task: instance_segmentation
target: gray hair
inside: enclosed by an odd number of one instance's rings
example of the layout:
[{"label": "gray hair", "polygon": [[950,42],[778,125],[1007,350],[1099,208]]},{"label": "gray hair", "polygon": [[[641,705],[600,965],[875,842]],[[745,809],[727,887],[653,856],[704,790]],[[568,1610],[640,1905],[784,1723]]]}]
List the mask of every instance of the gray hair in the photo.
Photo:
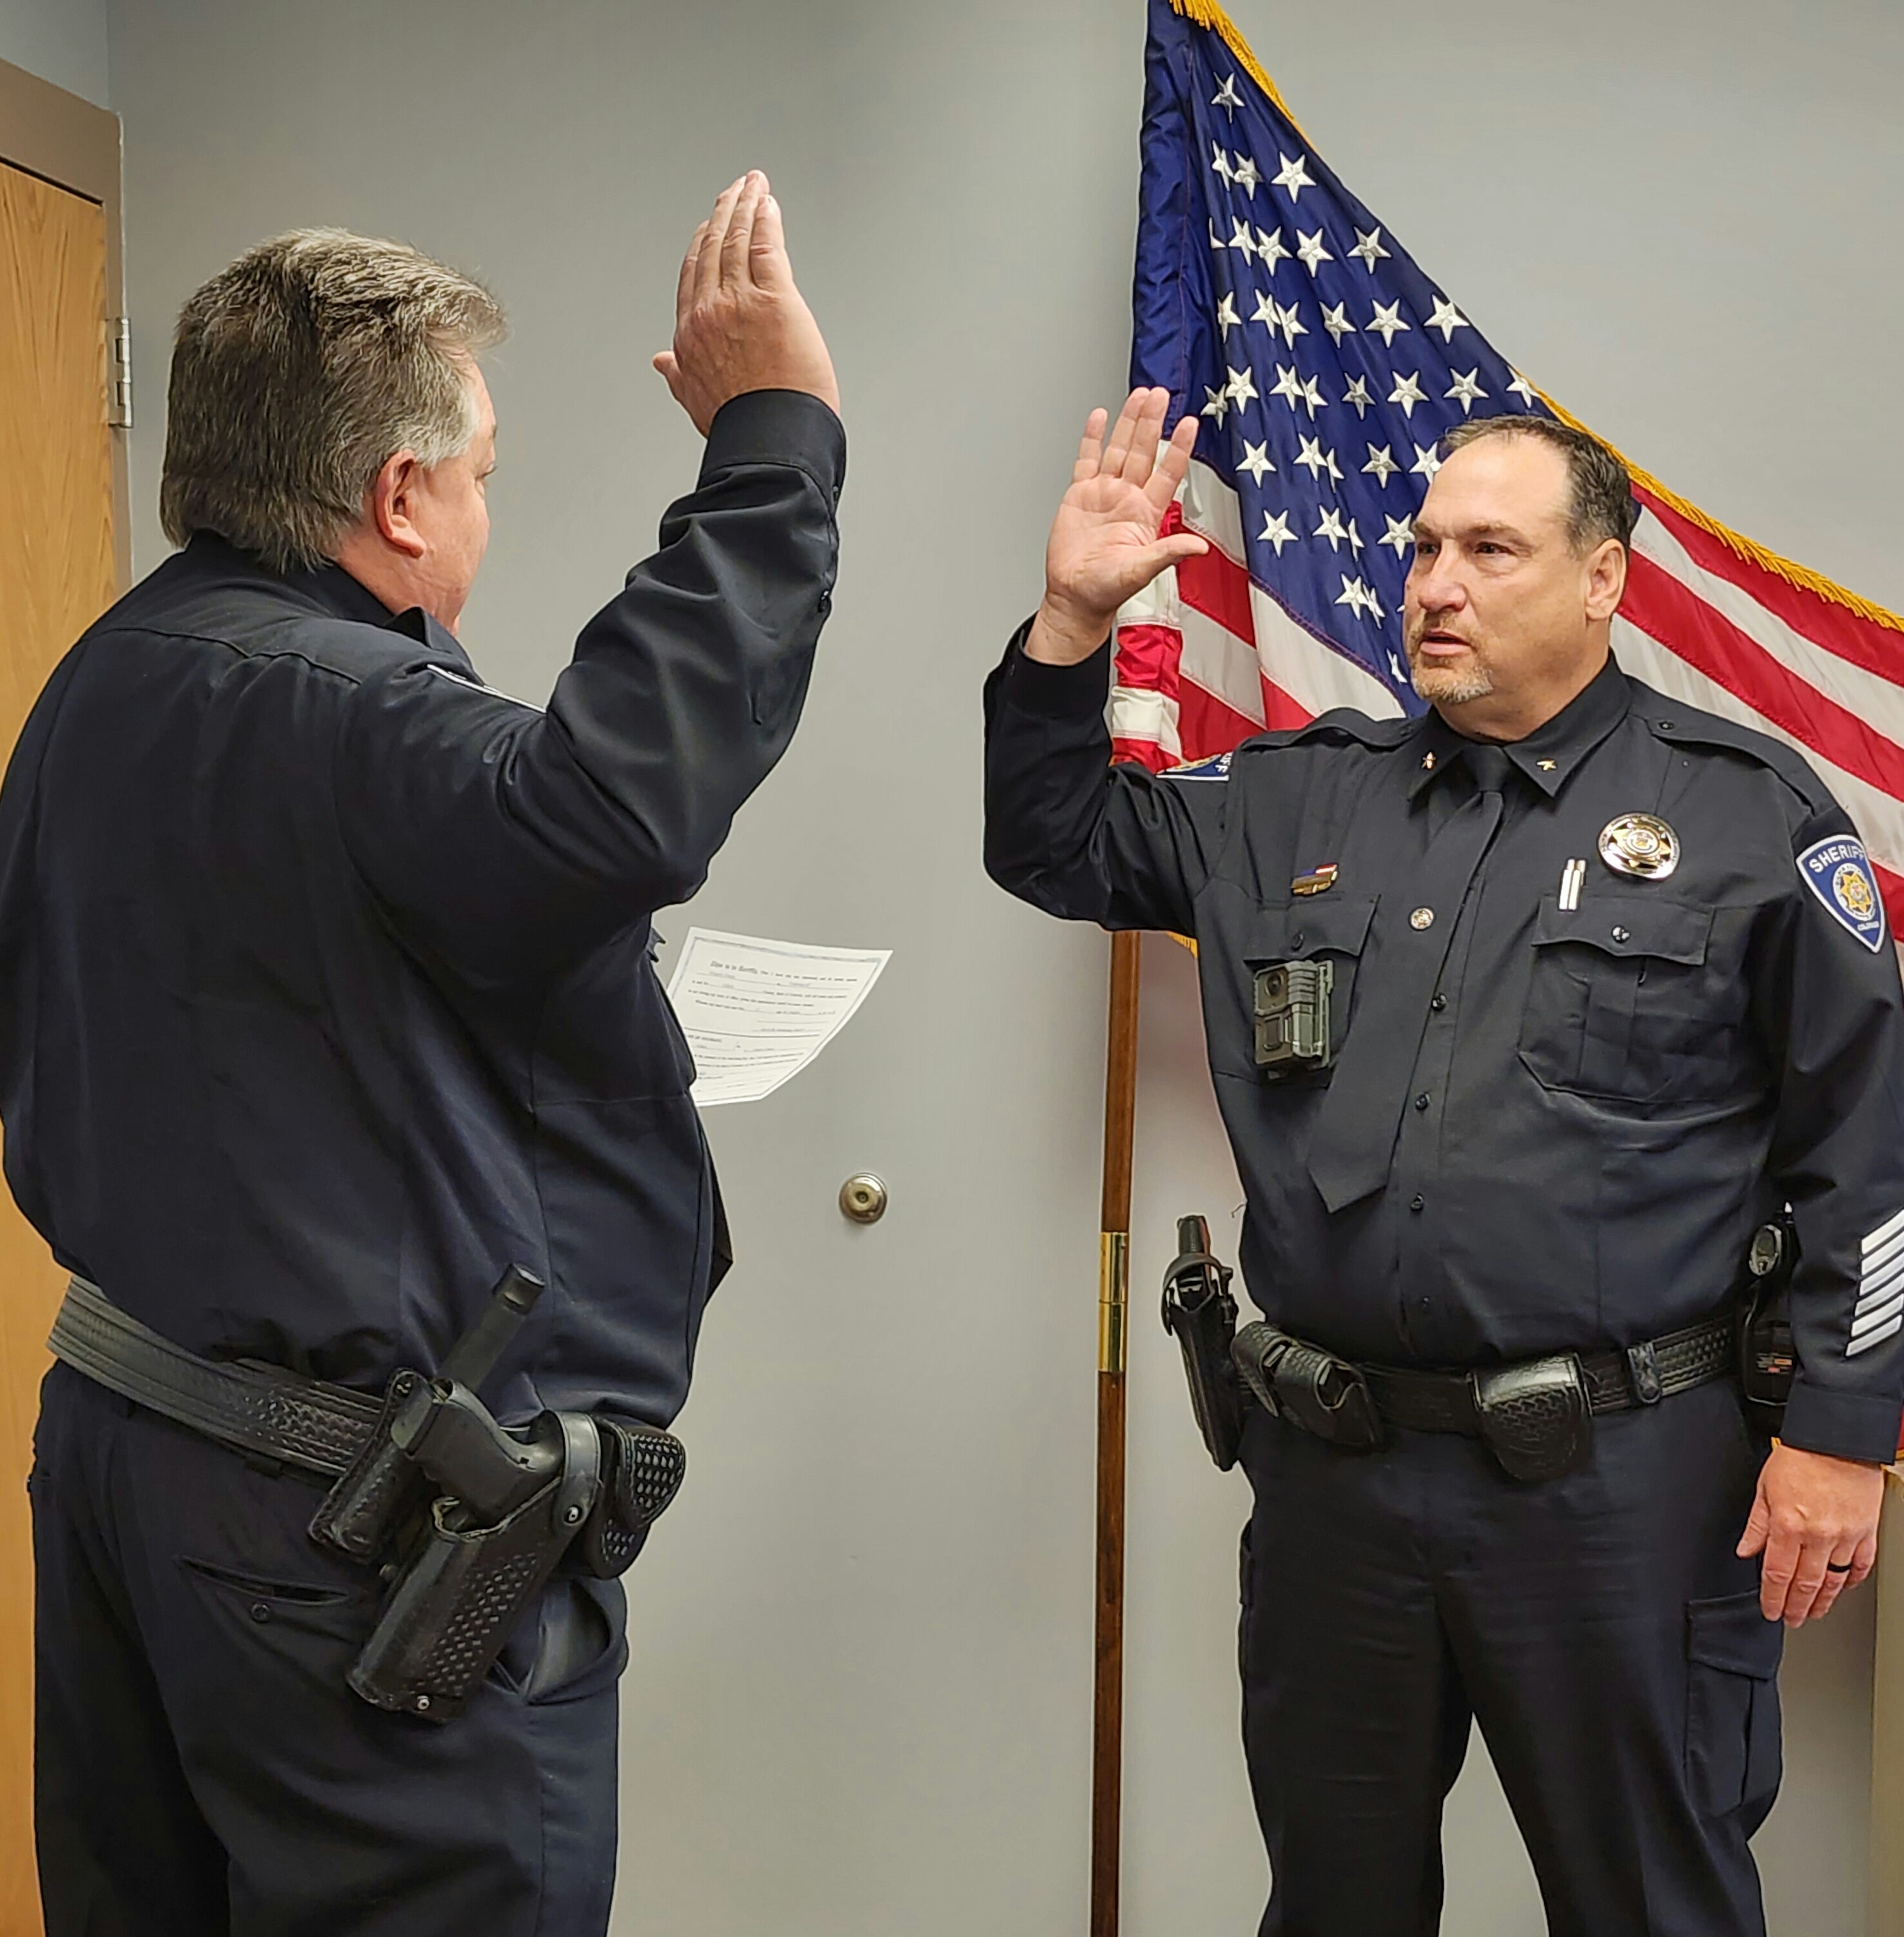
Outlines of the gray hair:
[{"label": "gray hair", "polygon": [[167,537],[182,545],[198,530],[214,531],[280,571],[320,565],[362,514],[364,494],[387,459],[407,449],[426,468],[466,450],[478,426],[469,372],[477,354],[503,339],[508,328],[500,304],[480,284],[402,244],[323,228],[295,231],[253,247],[193,295],[180,316],[171,371],[159,513]]},{"label": "gray hair", "polygon": [[1568,463],[1570,483],[1566,530],[1572,550],[1581,555],[1610,538],[1628,549],[1639,514],[1627,466],[1614,452],[1590,434],[1551,417],[1514,414],[1474,419],[1453,428],[1442,441],[1449,453],[1490,437],[1504,435],[1533,438],[1560,451]]}]

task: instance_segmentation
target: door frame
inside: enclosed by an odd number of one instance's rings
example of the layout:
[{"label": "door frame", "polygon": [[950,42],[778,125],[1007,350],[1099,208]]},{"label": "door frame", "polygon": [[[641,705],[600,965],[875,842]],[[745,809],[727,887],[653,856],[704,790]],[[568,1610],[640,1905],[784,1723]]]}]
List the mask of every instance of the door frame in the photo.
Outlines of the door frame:
[{"label": "door frame", "polygon": [[[108,318],[127,316],[123,256],[121,124],[117,116],[11,63],[0,59],[0,160],[103,208],[106,246],[106,304]],[[123,593],[132,582],[132,556],[128,429],[116,426],[111,432],[114,558],[117,590]],[[102,338],[102,359],[109,353]]]}]

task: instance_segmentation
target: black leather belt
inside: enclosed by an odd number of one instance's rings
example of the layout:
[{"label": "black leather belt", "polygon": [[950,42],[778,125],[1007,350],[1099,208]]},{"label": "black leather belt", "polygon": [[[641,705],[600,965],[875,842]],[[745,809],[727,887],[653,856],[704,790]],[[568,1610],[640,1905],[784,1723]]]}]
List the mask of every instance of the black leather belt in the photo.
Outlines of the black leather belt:
[{"label": "black leather belt", "polygon": [[[1624,1350],[1578,1355],[1592,1414],[1596,1415],[1641,1407],[1731,1374],[1736,1369],[1736,1320],[1728,1317],[1708,1320]],[[1482,1436],[1474,1379],[1468,1372],[1418,1370],[1372,1365],[1359,1365],[1380,1414],[1390,1423],[1407,1429]]]},{"label": "black leather belt", "polygon": [[180,1347],[118,1309],[96,1286],[74,1277],[47,1341],[56,1357],[106,1388],[241,1453],[270,1458],[329,1478],[341,1476],[368,1439],[382,1411],[380,1399],[253,1361],[212,1362]]}]

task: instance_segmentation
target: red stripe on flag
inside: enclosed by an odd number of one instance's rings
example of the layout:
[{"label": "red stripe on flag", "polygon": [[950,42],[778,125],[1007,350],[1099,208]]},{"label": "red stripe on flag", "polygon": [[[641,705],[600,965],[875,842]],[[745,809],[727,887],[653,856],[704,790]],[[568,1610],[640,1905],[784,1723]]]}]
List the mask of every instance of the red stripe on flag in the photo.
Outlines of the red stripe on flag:
[{"label": "red stripe on flag", "polygon": [[1900,924],[1904,924],[1904,878],[1873,862],[1872,865],[1888,917],[1891,938],[1895,943],[1900,935]]},{"label": "red stripe on flag", "polygon": [[1178,732],[1185,761],[1204,759],[1231,750],[1262,729],[1256,722],[1240,714],[1187,677],[1181,681],[1179,690]]},{"label": "red stripe on flag", "polygon": [[1261,678],[1266,727],[1268,730],[1289,730],[1306,725],[1316,716],[1265,675]]},{"label": "red stripe on flag", "polygon": [[1622,614],[1669,650],[1730,691],[1766,719],[1842,769],[1895,798],[1904,799],[1904,750],[1790,671],[1729,620],[1652,561],[1633,553]]},{"label": "red stripe on flag", "polygon": [[1183,603],[1220,625],[1238,638],[1254,645],[1256,636],[1249,577],[1245,569],[1232,561],[1213,544],[1210,550],[1199,557],[1179,561],[1176,568],[1178,593]]},{"label": "red stripe on flag", "polygon": [[1139,690],[1157,691],[1171,700],[1178,697],[1182,636],[1176,628],[1147,623],[1125,623],[1117,626],[1114,674],[1117,685]]},{"label": "red stripe on flag", "polygon": [[1793,584],[1755,561],[1742,558],[1722,541],[1642,490],[1636,493],[1701,568],[1737,587],[1783,624],[1820,648],[1887,681],[1904,687],[1904,634],[1874,622]]}]

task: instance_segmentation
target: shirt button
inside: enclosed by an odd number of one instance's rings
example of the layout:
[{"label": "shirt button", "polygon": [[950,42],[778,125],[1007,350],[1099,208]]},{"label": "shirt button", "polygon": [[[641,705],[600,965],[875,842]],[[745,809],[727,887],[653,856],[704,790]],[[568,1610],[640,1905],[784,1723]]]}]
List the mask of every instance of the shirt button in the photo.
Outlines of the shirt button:
[{"label": "shirt button", "polygon": [[1426,1110],[1428,1106],[1428,1092],[1424,1090],[1414,1100],[1414,1107],[1418,1110]]},{"label": "shirt button", "polygon": [[1438,1013],[1446,1009],[1448,999],[1445,994],[1438,993],[1433,997],[1430,1005],[1432,1010]]},{"label": "shirt button", "polygon": [[259,1601],[252,1604],[249,1611],[250,1618],[256,1623],[264,1623],[269,1622],[271,1617],[271,1610],[267,1603]]},{"label": "shirt button", "polygon": [[1630,939],[1630,932],[1624,926],[1615,926],[1611,931],[1611,938],[1617,943],[1624,944]]},{"label": "shirt button", "polygon": [[1408,1207],[1411,1212],[1417,1213],[1423,1211],[1425,1206],[1425,1199],[1418,1193],[1411,1197]]},{"label": "shirt button", "polygon": [[1425,930],[1432,926],[1436,918],[1434,911],[1431,908],[1420,907],[1412,911],[1408,918],[1411,927],[1417,931]]}]

